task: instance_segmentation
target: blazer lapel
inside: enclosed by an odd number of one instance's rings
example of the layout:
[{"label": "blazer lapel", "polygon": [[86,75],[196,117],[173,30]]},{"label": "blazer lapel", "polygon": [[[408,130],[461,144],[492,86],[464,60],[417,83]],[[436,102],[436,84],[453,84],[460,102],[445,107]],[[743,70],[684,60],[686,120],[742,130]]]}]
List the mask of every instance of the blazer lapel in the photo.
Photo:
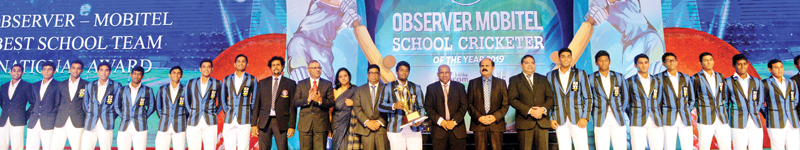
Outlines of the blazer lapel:
[{"label": "blazer lapel", "polygon": [[[605,94],[604,84],[603,86],[602,79],[603,81],[602,74],[600,72],[596,72],[595,75],[594,81],[596,85],[600,85],[597,87],[599,88],[601,92],[599,92],[601,96],[607,99],[611,99],[610,98],[607,94]],[[613,82],[613,78],[612,74],[610,71],[608,75],[612,77],[612,81],[608,84],[612,84],[612,88],[615,82]]]}]

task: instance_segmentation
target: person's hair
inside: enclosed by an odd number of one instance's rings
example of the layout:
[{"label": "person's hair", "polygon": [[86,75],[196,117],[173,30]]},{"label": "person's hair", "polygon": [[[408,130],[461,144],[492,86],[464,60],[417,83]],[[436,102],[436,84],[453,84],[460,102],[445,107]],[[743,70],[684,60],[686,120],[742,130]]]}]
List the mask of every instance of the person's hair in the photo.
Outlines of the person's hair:
[{"label": "person's hair", "polygon": [[281,65],[281,66],[285,66],[285,61],[283,57],[275,56],[271,58],[268,63],[269,63],[268,66],[271,67],[272,67],[272,62],[275,61],[279,61]]},{"label": "person's hair", "polygon": [[43,69],[45,66],[49,66],[55,70],[56,68],[56,64],[52,62],[49,61],[45,62],[44,62],[42,66]]},{"label": "person's hair", "polygon": [[22,72],[24,72],[24,66],[21,64],[14,64],[11,68],[13,69],[15,67],[19,67]]},{"label": "person's hair", "polygon": [[523,56],[520,61],[520,64],[523,64],[525,59],[528,58],[530,58],[534,60],[535,63],[535,58],[531,55],[529,54],[527,54]]},{"label": "person's hair", "polygon": [[410,72],[411,67],[410,69],[410,64],[408,62],[404,61],[400,61],[400,63],[399,61],[396,67],[396,71],[398,71],[401,66],[403,66],[407,67],[407,68]]},{"label": "person's hair", "polygon": [[495,63],[492,59],[486,58],[482,59],[479,61],[479,66],[480,68],[480,64],[481,64],[483,60],[487,59],[490,60],[491,64],[491,66],[495,66]]},{"label": "person's hair", "polygon": [[597,52],[594,57],[596,62],[598,61],[600,57],[605,56],[609,58],[610,59],[609,53],[608,52],[604,50],[601,50]]},{"label": "person's hair", "polygon": [[379,73],[380,71],[380,69],[378,65],[373,64],[369,64],[367,70],[367,71],[369,74],[369,70],[373,69],[373,68],[378,70]]},{"label": "person's hair", "polygon": [[713,59],[713,55],[711,53],[707,52],[704,52],[700,54],[699,57],[699,61],[702,62],[704,56],[712,56]]},{"label": "person's hair", "polygon": [[793,63],[794,61],[795,66],[796,65],[800,64],[798,62],[800,59],[800,55],[799,55],[795,57]]},{"label": "person's hair", "polygon": [[179,66],[173,66],[170,70],[170,74],[173,70],[177,70],[176,69],[180,71],[182,76],[183,72],[183,71],[181,67]]},{"label": "person's hair", "polygon": [[641,58],[645,58],[645,59],[649,60],[648,56],[644,54],[639,54],[635,56],[634,61],[635,61],[634,64],[638,64],[638,60]]},{"label": "person's hair", "polygon": [[106,66],[110,71],[111,67],[111,64],[107,62],[102,62],[99,64],[97,70],[98,68],[98,71],[101,66]]},{"label": "person's hair", "polygon": [[669,56],[675,57],[676,61],[677,60],[677,56],[673,53],[672,52],[668,52],[663,54],[661,60],[663,61],[661,62],[666,62],[666,58]]},{"label": "person's hair", "polygon": [[777,59],[773,59],[769,61],[768,64],[768,68],[771,69],[773,68],[773,64],[780,63],[781,63],[781,61]]},{"label": "person's hair", "polygon": [[749,60],[747,60],[747,58],[742,54],[737,54],[733,56],[732,59],[732,66],[733,64],[734,68],[739,60],[744,60],[749,62]]},{"label": "person's hair", "polygon": [[70,63],[71,65],[74,64],[78,64],[82,67],[79,68],[83,69],[84,65],[84,63],[80,60],[76,60],[78,59],[74,60]]},{"label": "person's hair", "polygon": [[[342,83],[338,80],[340,73],[342,73],[343,72],[347,74],[349,79],[353,79],[352,78],[352,76],[348,69],[347,69],[343,67],[339,69],[338,70],[335,75],[335,89],[339,90],[342,86],[346,85]],[[351,83],[347,83],[347,85],[350,85],[350,87],[354,87],[355,86]],[[349,81],[351,80],[347,80]]]},{"label": "person's hair", "polygon": [[248,59],[247,56],[246,56],[243,54],[239,54],[235,57],[234,62],[236,62],[236,60],[240,57],[244,57],[245,58],[245,62],[248,63]]},{"label": "person's hair", "polygon": [[144,70],[143,67],[139,66],[135,66],[131,71],[130,73],[133,74],[134,71],[138,71],[142,73],[143,74],[144,74]]},{"label": "person's hair", "polygon": [[307,65],[310,66],[310,64],[315,63],[320,64],[321,65],[318,60],[312,60],[308,62]]},{"label": "person's hair", "polygon": [[213,66],[213,60],[209,59],[203,59],[199,64],[199,66],[202,66],[202,64],[207,62],[208,63],[209,63],[212,68]]},{"label": "person's hair", "polygon": [[563,48],[559,50],[558,53],[559,57],[562,53],[566,52],[570,52],[568,53],[572,54],[572,51],[568,48]]}]

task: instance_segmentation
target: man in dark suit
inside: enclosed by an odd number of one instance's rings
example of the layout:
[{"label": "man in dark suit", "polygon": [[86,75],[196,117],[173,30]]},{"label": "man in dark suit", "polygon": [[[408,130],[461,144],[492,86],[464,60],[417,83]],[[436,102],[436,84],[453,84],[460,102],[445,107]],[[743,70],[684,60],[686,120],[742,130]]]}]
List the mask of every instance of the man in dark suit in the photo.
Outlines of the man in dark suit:
[{"label": "man in dark suit", "polygon": [[461,150],[466,149],[466,126],[464,122],[464,117],[468,108],[467,94],[462,83],[455,81],[451,81],[451,76],[450,67],[446,65],[439,66],[437,76],[439,77],[439,81],[431,84],[426,87],[424,106],[428,114],[429,120],[437,125],[430,127],[433,147],[437,148],[455,150]]},{"label": "man in dark suit", "polygon": [[509,79],[508,93],[510,105],[516,109],[515,124],[519,138],[519,149],[524,150],[530,150],[534,144],[537,150],[548,150],[548,140],[550,125],[550,121],[546,115],[547,109],[552,109],[553,103],[553,93],[545,76],[535,73],[535,59],[530,55],[524,55],[521,62],[522,73],[514,76]]},{"label": "man in dark suit", "polygon": [[286,61],[281,57],[275,56],[269,62],[272,76],[261,80],[258,83],[259,88],[256,95],[256,100],[251,115],[251,123],[252,125],[251,134],[258,137],[260,150],[268,150],[272,148],[272,139],[274,135],[278,150],[288,150],[288,144],[287,139],[293,136],[296,123],[297,107],[293,107],[291,104],[293,94],[288,93],[295,93],[296,85],[295,81],[288,78],[283,78],[283,69]]},{"label": "man in dark suit", "polygon": [[73,60],[70,64],[69,73],[70,71],[70,76],[67,81],[61,82],[58,86],[58,93],[59,97],[57,102],[58,110],[58,114],[55,121],[55,128],[53,131],[53,149],[63,149],[68,138],[72,149],[80,149],[82,142],[82,136],[84,131],[85,119],[85,112],[83,108],[85,93],[85,86],[89,82],[80,78],[82,73],[84,64],[81,60]]},{"label": "man in dark suit", "polygon": [[468,92],[468,98],[470,107],[469,111],[471,118],[470,131],[474,131],[475,141],[475,146],[477,150],[485,150],[487,143],[491,145],[492,149],[497,150],[502,148],[502,140],[505,129],[505,122],[504,117],[508,110],[508,99],[506,82],[502,79],[493,76],[492,73],[494,69],[494,62],[487,58],[480,61],[480,69],[481,77],[470,80]]},{"label": "man in dark suit", "polygon": [[357,92],[354,96],[353,110],[358,121],[361,125],[355,125],[355,133],[361,135],[361,143],[364,150],[385,150],[389,148],[386,126],[388,117],[386,114],[382,114],[378,109],[379,101],[383,96],[382,92],[385,84],[380,83],[380,68],[376,65],[372,64],[368,66],[368,83],[358,87]]},{"label": "man in dark suit", "polygon": [[26,106],[32,97],[29,93],[31,84],[21,79],[21,77],[24,73],[24,67],[20,64],[14,64],[11,68],[10,74],[12,78],[11,81],[0,86],[0,108],[3,110],[0,113],[0,147],[4,148],[8,148],[10,141],[11,148],[14,150],[22,150],[24,146],[24,133],[28,118],[28,114],[25,109]]},{"label": "man in dark suit", "polygon": [[57,80],[53,80],[53,76],[56,66],[54,62],[43,62],[41,73],[42,75],[42,80],[31,85],[31,96],[30,103],[31,105],[28,109],[29,114],[27,138],[26,143],[26,149],[39,149],[40,143],[43,149],[49,150],[51,145],[51,140],[53,136],[53,127],[57,112],[58,103],[57,105],[58,93],[60,89],[58,86],[59,82]]},{"label": "man in dark suit", "polygon": [[330,126],[329,109],[334,106],[333,96],[333,84],[329,81],[320,78],[321,72],[321,68],[319,62],[313,59],[308,65],[308,71],[310,78],[299,81],[296,86],[293,104],[294,107],[300,107],[299,122],[298,130],[300,131],[299,139],[302,150],[311,150],[309,149],[321,150],[325,149],[327,136],[331,128]]},{"label": "man in dark suit", "polygon": [[[800,69],[800,62],[797,61],[800,61],[800,55],[797,55],[793,60],[795,67],[796,68]],[[797,84],[800,84],[800,73],[799,73],[789,78]],[[798,114],[800,114],[800,105],[799,105],[794,109],[796,109]]]}]

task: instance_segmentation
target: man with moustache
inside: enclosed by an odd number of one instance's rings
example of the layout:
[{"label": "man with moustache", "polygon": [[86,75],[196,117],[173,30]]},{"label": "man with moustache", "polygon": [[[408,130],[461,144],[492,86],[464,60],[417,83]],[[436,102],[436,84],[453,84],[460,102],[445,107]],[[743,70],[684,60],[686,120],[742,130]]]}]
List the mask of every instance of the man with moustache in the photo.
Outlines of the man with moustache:
[{"label": "man with moustache", "polygon": [[327,80],[320,78],[321,70],[320,63],[317,61],[311,61],[308,65],[307,71],[310,77],[298,82],[295,90],[293,104],[294,107],[300,107],[298,130],[300,131],[299,136],[300,145],[302,150],[323,150],[326,146],[328,132],[331,130],[329,114],[328,115],[329,109],[335,105],[333,91],[333,83]]},{"label": "man with moustache", "polygon": [[553,104],[553,92],[545,76],[535,73],[535,59],[530,55],[524,55],[521,60],[522,73],[514,76],[509,79],[508,95],[510,105],[516,109],[515,118],[516,123],[515,126],[517,130],[519,141],[519,150],[531,150],[534,144],[537,150],[547,150],[550,125],[550,121],[547,114],[547,109],[552,110]]},{"label": "man with moustache", "polygon": [[472,118],[471,120],[470,131],[473,131],[475,138],[475,146],[477,150],[485,150],[488,143],[494,150],[498,150],[502,149],[503,133],[505,130],[505,121],[504,117],[508,110],[508,98],[505,80],[492,76],[495,64],[492,59],[485,58],[479,62],[481,77],[470,80],[468,87],[468,98],[470,109],[469,113]]},{"label": "man with moustache", "polygon": [[437,75],[440,80],[427,86],[426,91],[424,105],[427,113],[431,122],[435,122],[435,125],[430,127],[431,134],[433,138],[432,143],[433,147],[450,150],[461,150],[466,148],[466,126],[464,122],[464,117],[467,111],[468,107],[467,95],[463,84],[459,82],[451,80],[451,74],[450,67],[446,65],[439,65]]},{"label": "man with moustache", "polygon": [[288,139],[294,135],[296,125],[297,107],[293,107],[291,103],[294,95],[296,87],[295,81],[288,78],[283,78],[283,69],[286,61],[281,57],[275,56],[270,59],[269,64],[272,76],[263,79],[258,82],[260,88],[257,93],[255,103],[251,115],[251,135],[258,137],[260,150],[268,150],[272,148],[272,139],[275,138],[277,150],[288,150]]},{"label": "man with moustache", "polygon": [[370,64],[368,67],[368,83],[359,86],[353,100],[354,101],[353,110],[358,122],[363,124],[355,127],[355,133],[361,135],[361,142],[363,150],[385,150],[389,149],[389,143],[386,128],[388,117],[377,109],[383,94],[379,91],[383,91],[385,85],[380,83],[380,67],[374,64]]}]

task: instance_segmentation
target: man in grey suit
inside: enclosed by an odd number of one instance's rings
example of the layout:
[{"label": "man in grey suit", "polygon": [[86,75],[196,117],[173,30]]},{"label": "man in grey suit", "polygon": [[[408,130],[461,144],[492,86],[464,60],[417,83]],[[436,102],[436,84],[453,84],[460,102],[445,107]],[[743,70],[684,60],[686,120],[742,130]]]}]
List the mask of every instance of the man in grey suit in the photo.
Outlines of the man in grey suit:
[{"label": "man in grey suit", "polygon": [[329,81],[320,78],[321,70],[320,63],[313,59],[308,65],[308,71],[310,78],[299,81],[296,86],[293,104],[296,107],[300,107],[298,128],[299,134],[299,141],[301,146],[301,150],[309,150],[313,148],[315,150],[322,150],[326,148],[327,135],[331,128],[330,126],[329,109],[334,106],[333,84]]},{"label": "man in grey suit", "polygon": [[380,91],[383,91],[384,85],[379,82],[380,76],[380,68],[376,65],[372,64],[368,66],[368,83],[358,87],[357,92],[354,96],[353,100],[354,100],[353,109],[357,118],[358,122],[363,125],[355,126],[355,132],[363,137],[361,137],[363,150],[385,150],[389,147],[387,135],[386,126],[388,124],[386,115],[379,112],[378,107],[382,95]]}]

